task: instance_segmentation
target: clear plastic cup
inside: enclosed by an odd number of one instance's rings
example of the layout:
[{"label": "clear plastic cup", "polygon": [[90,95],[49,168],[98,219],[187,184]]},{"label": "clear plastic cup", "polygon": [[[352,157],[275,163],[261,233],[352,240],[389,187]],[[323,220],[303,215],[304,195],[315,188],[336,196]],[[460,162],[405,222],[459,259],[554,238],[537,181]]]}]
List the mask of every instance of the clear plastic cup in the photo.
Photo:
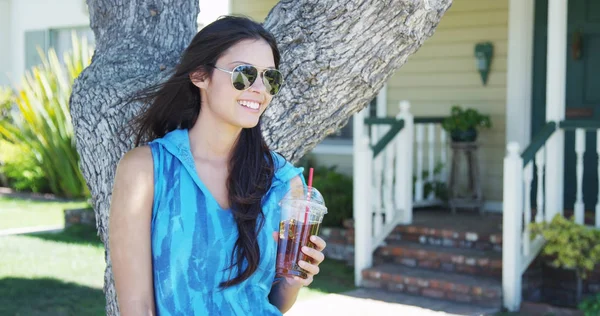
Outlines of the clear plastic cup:
[{"label": "clear plastic cup", "polygon": [[[304,190],[292,189],[286,195],[280,202],[281,210],[281,218],[279,226],[279,237],[277,255],[276,273],[277,277],[289,277],[298,276],[303,278],[307,278],[307,272],[297,264],[301,260],[311,262],[311,258],[307,256],[300,250],[304,245],[313,248],[316,246],[308,239],[313,235],[318,235],[322,220],[327,211],[322,195],[316,188],[305,188]],[[310,199],[308,196],[310,189]]]}]

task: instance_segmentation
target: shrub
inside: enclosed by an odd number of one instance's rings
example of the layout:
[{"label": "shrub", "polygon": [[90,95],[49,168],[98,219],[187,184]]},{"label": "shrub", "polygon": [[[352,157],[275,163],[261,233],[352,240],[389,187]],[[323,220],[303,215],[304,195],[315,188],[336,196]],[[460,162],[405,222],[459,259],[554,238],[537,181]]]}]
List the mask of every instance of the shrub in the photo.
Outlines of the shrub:
[{"label": "shrub", "polygon": [[[421,175],[423,180],[423,197],[426,198],[433,192],[436,198],[437,198],[444,202],[447,202],[449,198],[449,194],[447,184],[444,182],[437,180],[442,171],[444,167],[443,163],[439,162],[435,167],[433,172],[434,176],[434,181],[428,181],[429,171],[424,169]],[[413,176],[413,197],[415,194],[416,183],[417,177]]]},{"label": "shrub", "polygon": [[[27,189],[22,186],[31,181],[31,187],[27,188],[33,191],[47,187],[48,191],[57,195],[71,198],[88,196],[89,192],[79,167],[79,158],[76,148],[69,110],[69,98],[74,80],[90,61],[90,50],[84,40],[81,44],[74,35],[72,51],[64,56],[62,65],[53,49],[48,51],[47,55],[40,53],[43,63],[40,67],[35,67],[24,76],[22,86],[15,99],[18,111],[8,119],[0,119],[0,135],[12,144],[18,146],[21,157],[5,164],[2,168],[11,183],[19,183],[17,189]],[[40,170],[46,186],[38,185]]]},{"label": "shrub", "polygon": [[0,149],[1,157],[0,170],[6,178],[6,185],[20,191],[27,190],[34,192],[46,192],[48,189],[42,170],[37,164],[33,155],[27,153],[27,146],[12,144],[5,140],[0,139]]},{"label": "shrub", "polygon": [[585,316],[595,316],[600,315],[600,293],[583,300],[578,306],[578,309],[583,312]]},{"label": "shrub", "polygon": [[[0,118],[7,120],[10,118],[10,113],[13,106],[15,97],[13,92],[11,88],[5,87],[0,87]],[[1,139],[2,135],[0,135]]]},{"label": "shrub", "polygon": [[299,164],[299,166],[305,166],[305,171],[304,175],[308,180],[308,174],[310,166],[314,168],[313,179],[313,186],[322,194],[329,212],[323,218],[322,226],[331,227],[343,227],[343,220],[353,218],[353,185],[352,178],[336,171],[337,166],[329,167],[322,166],[316,167],[314,161],[311,157],[305,157]]},{"label": "shrub", "polygon": [[594,267],[600,262],[600,231],[575,223],[573,219],[567,219],[558,213],[550,223],[535,223],[531,224],[532,237],[540,233],[546,242],[542,253],[552,260],[551,264],[556,267],[575,270],[577,277],[577,301],[580,301],[582,293],[582,279],[586,279],[589,272],[593,271]]}]

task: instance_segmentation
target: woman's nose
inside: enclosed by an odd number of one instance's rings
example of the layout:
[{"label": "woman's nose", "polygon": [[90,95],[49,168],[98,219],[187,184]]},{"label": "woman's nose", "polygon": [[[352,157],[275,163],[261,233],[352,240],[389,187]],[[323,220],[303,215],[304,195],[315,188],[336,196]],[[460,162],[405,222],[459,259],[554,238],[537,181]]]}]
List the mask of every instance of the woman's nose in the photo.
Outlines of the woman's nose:
[{"label": "woman's nose", "polygon": [[253,84],[251,85],[250,90],[258,92],[266,92],[267,90],[267,88],[264,83],[263,77],[264,73],[259,73],[259,74]]}]

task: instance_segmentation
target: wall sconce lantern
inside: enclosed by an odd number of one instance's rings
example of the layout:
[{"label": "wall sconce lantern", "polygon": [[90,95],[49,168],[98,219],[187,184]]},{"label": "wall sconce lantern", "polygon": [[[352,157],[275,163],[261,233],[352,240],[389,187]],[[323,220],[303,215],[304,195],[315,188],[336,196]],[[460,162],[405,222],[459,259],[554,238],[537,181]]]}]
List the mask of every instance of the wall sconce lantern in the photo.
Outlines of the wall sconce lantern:
[{"label": "wall sconce lantern", "polygon": [[493,55],[493,44],[490,42],[482,42],[476,44],[475,49],[476,66],[479,73],[480,73],[483,84],[484,85],[488,84],[487,83],[491,63]]}]

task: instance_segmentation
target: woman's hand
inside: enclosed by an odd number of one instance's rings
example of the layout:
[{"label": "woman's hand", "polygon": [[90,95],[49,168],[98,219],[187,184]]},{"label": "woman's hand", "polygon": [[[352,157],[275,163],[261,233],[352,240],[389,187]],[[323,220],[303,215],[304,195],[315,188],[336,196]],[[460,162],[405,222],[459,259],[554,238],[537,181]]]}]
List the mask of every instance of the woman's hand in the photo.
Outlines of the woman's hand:
[{"label": "woman's hand", "polygon": [[[313,281],[314,276],[318,274],[320,271],[319,265],[324,261],[325,257],[322,251],[326,248],[326,242],[321,238],[315,235],[310,237],[310,241],[315,245],[315,249],[305,246],[300,250],[309,258],[308,262],[301,259],[298,263],[299,266],[307,272],[307,278],[305,279],[297,276],[285,278],[288,284],[292,286],[306,286],[310,285]],[[279,232],[274,232],[272,237],[278,242]]]},{"label": "woman's hand", "polygon": [[322,251],[326,248],[326,242],[321,238],[314,235],[310,237],[310,241],[315,245],[315,249],[305,246],[300,250],[310,259],[306,261],[300,260],[297,264],[308,273],[306,279],[296,276],[292,278],[294,279],[287,282],[292,281],[299,284],[303,286],[309,286],[313,281],[313,277],[320,272],[319,264],[323,262],[325,257]]},{"label": "woman's hand", "polygon": [[[314,275],[318,274],[320,270],[318,265],[324,261],[324,255],[322,252],[326,246],[326,242],[321,238],[317,236],[311,236],[310,240],[316,248],[304,247],[300,250],[306,255],[308,263],[302,259],[299,263],[300,267],[308,272],[306,280],[298,276],[290,277],[286,277],[282,279],[277,279],[273,286],[269,295],[269,299],[272,304],[278,307],[278,308],[283,314],[290,309],[296,300],[299,291],[302,287],[310,285],[313,281]],[[277,242],[279,238],[279,232],[273,232],[273,239]]]}]

